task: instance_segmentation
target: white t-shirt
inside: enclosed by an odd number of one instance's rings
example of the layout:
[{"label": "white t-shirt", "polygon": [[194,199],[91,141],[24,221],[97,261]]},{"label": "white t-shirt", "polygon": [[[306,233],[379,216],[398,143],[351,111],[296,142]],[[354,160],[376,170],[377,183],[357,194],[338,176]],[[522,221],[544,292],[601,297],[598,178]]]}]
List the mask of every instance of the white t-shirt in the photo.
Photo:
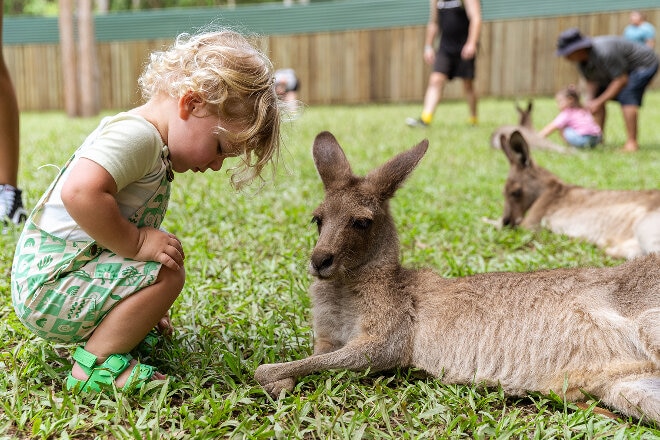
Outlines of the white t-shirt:
[{"label": "white t-shirt", "polygon": [[124,112],[113,116],[104,118],[96,129],[87,138],[74,154],[74,158],[55,185],[51,194],[45,201],[41,214],[33,220],[42,229],[58,237],[69,240],[92,240],[89,236],[80,228],[67,212],[61,200],[61,189],[66,178],[80,158],[90,159],[106,169],[116,182],[118,191],[116,198],[123,217],[129,218],[150,199],[159,187],[166,170],[162,157],[164,143],[156,127],[140,116]]}]

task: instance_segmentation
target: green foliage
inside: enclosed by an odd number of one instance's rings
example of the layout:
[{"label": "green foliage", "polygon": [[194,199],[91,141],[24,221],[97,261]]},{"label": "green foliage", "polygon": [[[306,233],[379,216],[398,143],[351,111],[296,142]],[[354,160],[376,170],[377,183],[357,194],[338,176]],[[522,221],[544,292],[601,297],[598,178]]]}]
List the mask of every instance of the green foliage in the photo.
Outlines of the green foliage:
[{"label": "green foliage", "polygon": [[[263,3],[281,3],[277,0],[233,0],[187,0],[107,0],[109,11],[120,11],[150,9],[177,8],[196,7],[212,7],[217,6],[221,7]],[[4,0],[4,14],[9,15],[57,16],[59,12],[58,0]]]},{"label": "green foliage", "polygon": [[[187,284],[172,310],[176,331],[172,339],[160,342],[149,362],[170,376],[165,384],[152,384],[138,396],[110,395],[72,396],[61,388],[70,368],[73,346],[53,345],[32,336],[18,321],[10,304],[9,273],[18,230],[0,236],[0,369],[0,438],[136,438],[140,439],[291,438],[430,438],[618,438],[659,439],[659,428],[630,419],[612,420],[574,406],[556,395],[512,398],[498,390],[474,386],[447,386],[414,370],[361,373],[338,371],[318,373],[301,379],[292,394],[276,402],[268,397],[251,376],[260,363],[299,359],[311,353],[307,260],[315,239],[315,228],[310,222],[311,212],[324,195],[311,156],[311,145],[317,132],[328,129],[338,138],[357,173],[363,173],[426,137],[431,141],[429,151],[391,204],[400,233],[403,263],[412,267],[429,266],[448,278],[489,271],[524,271],[545,268],[620,264],[589,244],[550,233],[495,228],[485,220],[501,216],[503,183],[509,166],[503,154],[488,147],[489,135],[494,127],[517,120],[513,102],[506,100],[481,100],[479,127],[469,127],[465,102],[442,102],[431,129],[415,130],[404,126],[404,117],[418,115],[420,105],[333,107],[311,107],[284,128],[286,148],[276,176],[259,191],[232,192],[225,172],[176,175],[168,216],[163,226],[181,238],[186,252]],[[627,155],[616,151],[625,141],[620,109],[611,105],[605,147],[571,156],[536,151],[535,159],[570,183],[603,188],[656,188],[660,177],[660,132],[653,123],[660,118],[660,93],[648,93],[640,116],[641,152]],[[21,121],[22,144],[20,178],[27,206],[33,206],[63,163],[100,119],[68,119],[60,113],[23,113]],[[549,97],[535,100],[535,120],[538,127],[551,119],[558,109]]]}]

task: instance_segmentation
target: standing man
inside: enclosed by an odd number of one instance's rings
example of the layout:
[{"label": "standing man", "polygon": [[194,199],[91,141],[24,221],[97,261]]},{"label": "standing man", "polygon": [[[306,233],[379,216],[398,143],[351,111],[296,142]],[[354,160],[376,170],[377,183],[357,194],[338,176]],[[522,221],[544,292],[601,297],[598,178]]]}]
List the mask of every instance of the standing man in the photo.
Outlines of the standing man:
[{"label": "standing man", "polygon": [[[463,79],[463,88],[469,108],[470,115],[469,122],[474,126],[477,122],[477,98],[473,83],[475,76],[475,58],[477,51],[482,22],[480,0],[430,0],[430,16],[427,26],[424,50],[424,61],[433,67],[425,94],[422,113],[420,118],[407,118],[406,123],[412,127],[426,127],[431,123],[436,107],[441,100],[444,87],[446,83],[456,77]],[[441,36],[439,45],[436,52],[433,46],[436,38],[441,30]]]},{"label": "standing man", "polygon": [[9,223],[17,224],[25,220],[27,213],[23,207],[21,191],[17,187],[19,159],[19,111],[15,91],[2,53],[2,26],[4,6],[4,1],[0,0],[0,221],[1,231]]},{"label": "standing man", "polygon": [[557,54],[576,64],[581,76],[585,79],[587,88],[585,107],[589,109],[603,132],[606,116],[606,104],[608,100],[617,100],[621,106],[627,137],[622,151],[633,152],[639,149],[637,138],[638,130],[638,112],[641,105],[644,92],[658,70],[659,60],[653,49],[618,36],[599,36],[591,38],[585,37],[575,27],[560,33],[557,43]]}]

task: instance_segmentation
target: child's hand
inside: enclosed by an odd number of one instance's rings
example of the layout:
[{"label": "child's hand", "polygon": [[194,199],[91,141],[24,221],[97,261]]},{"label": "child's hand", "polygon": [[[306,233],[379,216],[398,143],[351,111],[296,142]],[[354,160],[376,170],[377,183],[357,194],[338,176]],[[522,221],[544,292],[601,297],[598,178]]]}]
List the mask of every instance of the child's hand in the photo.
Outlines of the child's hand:
[{"label": "child's hand", "polygon": [[181,243],[175,235],[161,230],[149,227],[139,228],[139,245],[137,253],[133,258],[139,261],[155,261],[161,263],[168,268],[176,271],[183,267],[185,257]]},{"label": "child's hand", "polygon": [[168,336],[172,335],[173,331],[173,327],[168,313],[158,322],[157,327],[158,331],[164,336]]}]

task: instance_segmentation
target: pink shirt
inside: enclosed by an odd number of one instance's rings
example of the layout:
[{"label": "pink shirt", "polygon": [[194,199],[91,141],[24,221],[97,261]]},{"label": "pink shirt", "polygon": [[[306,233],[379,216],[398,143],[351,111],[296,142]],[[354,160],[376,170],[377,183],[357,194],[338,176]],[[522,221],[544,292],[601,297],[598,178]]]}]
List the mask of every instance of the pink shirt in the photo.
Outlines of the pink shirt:
[{"label": "pink shirt", "polygon": [[553,121],[553,125],[562,130],[568,127],[573,128],[578,135],[588,135],[597,136],[601,135],[601,129],[595,121],[591,113],[587,110],[583,108],[569,108],[560,112],[558,116]]}]

